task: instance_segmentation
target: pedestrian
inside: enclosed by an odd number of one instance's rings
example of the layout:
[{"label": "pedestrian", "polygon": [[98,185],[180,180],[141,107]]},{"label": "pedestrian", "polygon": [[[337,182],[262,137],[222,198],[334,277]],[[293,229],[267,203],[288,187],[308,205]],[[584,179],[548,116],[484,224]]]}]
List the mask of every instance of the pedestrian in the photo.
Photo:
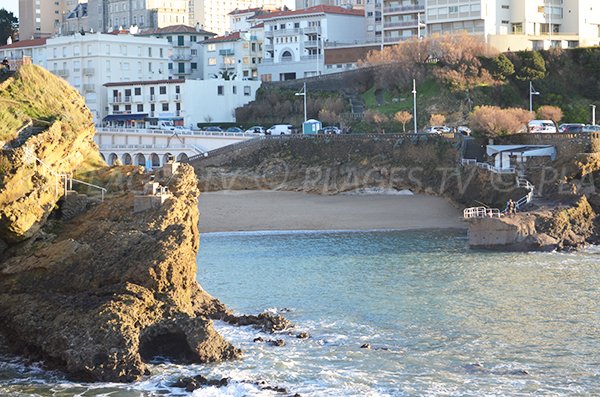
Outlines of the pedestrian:
[{"label": "pedestrian", "polygon": [[516,207],[514,201],[510,198],[507,205],[508,214],[510,215],[514,215],[516,212]]},{"label": "pedestrian", "polygon": [[4,58],[1,64],[3,67],[3,72],[9,72],[10,70],[10,66],[7,58]]}]

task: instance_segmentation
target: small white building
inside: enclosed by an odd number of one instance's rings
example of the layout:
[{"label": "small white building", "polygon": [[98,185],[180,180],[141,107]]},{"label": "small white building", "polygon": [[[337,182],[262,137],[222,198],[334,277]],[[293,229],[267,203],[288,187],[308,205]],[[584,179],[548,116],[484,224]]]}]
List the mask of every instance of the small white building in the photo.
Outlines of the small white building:
[{"label": "small white building", "polygon": [[0,60],[7,59],[11,65],[15,66],[21,64],[24,57],[30,57],[33,64],[41,66],[45,68],[47,67],[45,46],[47,38],[40,38],[38,39],[26,40],[14,42],[0,47]]},{"label": "small white building", "polygon": [[265,40],[263,44],[264,55],[259,70],[260,78],[264,81],[281,81],[316,76],[328,72],[324,67],[324,48],[328,42],[350,43],[357,42],[364,42],[366,38],[366,21],[363,10],[349,9],[337,6],[328,6],[322,5],[305,9],[292,11],[282,11],[258,16],[257,19],[263,21]]},{"label": "small white building", "polygon": [[107,98],[105,100],[109,106],[108,114],[102,119],[102,125],[106,127],[147,128],[157,128],[161,122],[166,122],[189,129],[196,128],[198,123],[215,122],[235,122],[235,109],[244,105],[254,100],[261,81],[256,81],[212,79],[208,80],[192,80],[172,79],[170,80],[158,80],[123,82],[114,82],[105,84]]},{"label": "small white building", "polygon": [[203,78],[204,74],[202,68],[203,63],[202,54],[202,49],[198,44],[215,36],[217,34],[202,30],[198,24],[194,29],[194,27],[183,25],[175,25],[162,28],[149,29],[139,34],[139,36],[146,37],[153,37],[166,39],[173,47],[173,49],[168,68],[170,75],[177,79],[189,78],[194,79]]},{"label": "small white building", "polygon": [[156,80],[169,78],[168,65],[172,50],[171,44],[167,40],[153,37],[141,37],[132,35],[127,32],[116,32],[112,34],[77,34],[52,38],[47,40],[46,45],[47,67],[49,71],[65,79],[82,94],[96,121],[102,120],[109,112],[105,84],[111,82],[121,82],[145,80]]}]

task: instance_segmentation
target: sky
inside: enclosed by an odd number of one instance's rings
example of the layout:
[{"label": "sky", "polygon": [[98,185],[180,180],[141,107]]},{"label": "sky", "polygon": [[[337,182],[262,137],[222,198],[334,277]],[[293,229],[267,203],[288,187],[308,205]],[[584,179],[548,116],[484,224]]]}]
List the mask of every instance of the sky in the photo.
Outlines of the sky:
[{"label": "sky", "polygon": [[18,17],[18,0],[1,0],[0,3],[0,8],[4,8],[9,11],[13,13],[14,15]]}]

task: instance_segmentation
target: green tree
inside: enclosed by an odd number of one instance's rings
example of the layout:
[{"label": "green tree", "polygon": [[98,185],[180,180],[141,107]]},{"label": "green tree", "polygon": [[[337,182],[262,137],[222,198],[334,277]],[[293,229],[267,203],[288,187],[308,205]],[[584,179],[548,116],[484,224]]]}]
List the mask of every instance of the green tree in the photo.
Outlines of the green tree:
[{"label": "green tree", "polygon": [[545,61],[539,52],[535,51],[519,51],[517,54],[521,62],[521,66],[517,75],[517,79],[525,81],[539,80],[545,78],[547,71]]},{"label": "green tree", "polygon": [[491,72],[494,78],[500,80],[504,80],[509,77],[515,73],[515,68],[513,64],[508,57],[501,53],[496,57],[492,59],[491,68]]},{"label": "green tree", "polygon": [[0,46],[5,45],[9,36],[14,39],[16,34],[18,30],[18,20],[13,13],[6,10],[3,7],[0,11]]}]

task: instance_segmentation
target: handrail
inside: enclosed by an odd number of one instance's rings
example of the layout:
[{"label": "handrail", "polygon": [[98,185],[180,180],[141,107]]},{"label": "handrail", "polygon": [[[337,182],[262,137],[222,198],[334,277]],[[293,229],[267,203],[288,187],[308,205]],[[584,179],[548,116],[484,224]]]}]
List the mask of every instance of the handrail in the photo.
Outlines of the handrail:
[{"label": "handrail", "polygon": [[[100,190],[101,192],[101,201],[105,200],[104,199],[104,196],[107,191],[107,189],[103,187],[93,184],[80,180],[71,177],[67,177],[69,182],[69,185],[72,191],[72,183],[74,182],[89,186]],[[65,196],[67,195],[65,191]]]},{"label": "handrail", "polygon": [[461,159],[461,165],[473,165],[491,172],[499,174],[512,174],[517,173],[516,168],[512,167],[506,168],[499,168],[487,163],[478,162],[477,160],[473,159]]},{"label": "handrail", "polygon": [[499,209],[495,208],[479,207],[470,207],[472,208],[467,208],[463,210],[463,216],[465,219],[482,218],[501,218],[502,214]]}]

